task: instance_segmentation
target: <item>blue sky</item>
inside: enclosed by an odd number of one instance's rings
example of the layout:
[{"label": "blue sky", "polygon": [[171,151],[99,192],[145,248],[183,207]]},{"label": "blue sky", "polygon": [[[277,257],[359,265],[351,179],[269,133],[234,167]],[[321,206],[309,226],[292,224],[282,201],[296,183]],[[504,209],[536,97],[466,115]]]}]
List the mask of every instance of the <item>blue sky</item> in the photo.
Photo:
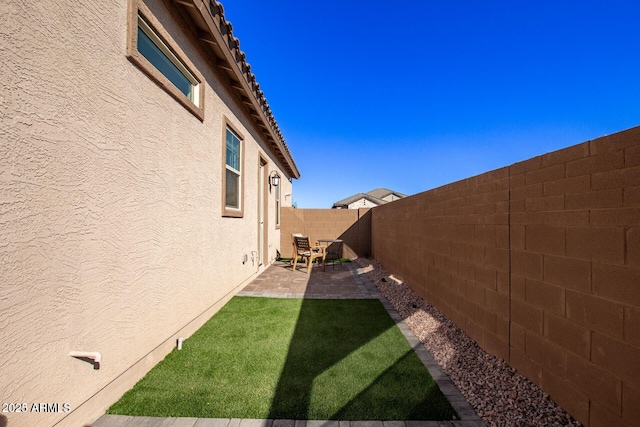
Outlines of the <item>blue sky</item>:
[{"label": "blue sky", "polygon": [[222,0],[226,16],[257,78],[301,172],[301,179],[293,181],[293,201],[301,208],[329,208],[337,200],[379,187],[414,194],[528,158],[640,125],[640,1],[428,1],[424,0],[360,1]]}]

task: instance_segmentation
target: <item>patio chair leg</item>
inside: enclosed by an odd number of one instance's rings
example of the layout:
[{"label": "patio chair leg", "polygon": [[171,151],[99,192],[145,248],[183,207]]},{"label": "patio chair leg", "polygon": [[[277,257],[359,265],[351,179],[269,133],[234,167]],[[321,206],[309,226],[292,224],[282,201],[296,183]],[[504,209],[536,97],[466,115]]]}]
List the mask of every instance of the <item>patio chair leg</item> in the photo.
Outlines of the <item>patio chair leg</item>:
[{"label": "patio chair leg", "polygon": [[298,258],[297,254],[295,258],[294,257],[293,267],[293,271],[297,270],[296,269],[297,262]]}]

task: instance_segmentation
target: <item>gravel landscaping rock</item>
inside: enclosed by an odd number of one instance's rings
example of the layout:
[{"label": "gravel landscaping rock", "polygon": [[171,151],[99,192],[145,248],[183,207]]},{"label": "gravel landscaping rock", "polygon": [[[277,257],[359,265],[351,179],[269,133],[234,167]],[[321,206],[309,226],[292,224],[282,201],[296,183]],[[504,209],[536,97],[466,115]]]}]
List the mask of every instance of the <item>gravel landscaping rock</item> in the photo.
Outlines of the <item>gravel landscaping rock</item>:
[{"label": "gravel landscaping rock", "polygon": [[355,260],[402,317],[411,330],[424,345],[488,426],[505,427],[518,426],[581,426],[536,385],[518,373],[503,360],[484,351],[470,338],[440,311],[426,302],[407,285],[389,275],[374,259],[360,258]]}]

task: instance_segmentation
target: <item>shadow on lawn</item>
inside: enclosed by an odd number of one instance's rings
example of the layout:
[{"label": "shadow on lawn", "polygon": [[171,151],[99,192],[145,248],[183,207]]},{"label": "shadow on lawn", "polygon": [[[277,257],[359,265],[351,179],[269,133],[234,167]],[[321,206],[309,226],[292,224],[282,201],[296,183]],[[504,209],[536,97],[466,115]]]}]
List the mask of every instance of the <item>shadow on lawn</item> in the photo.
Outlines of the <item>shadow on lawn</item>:
[{"label": "shadow on lawn", "polygon": [[[410,350],[396,363],[388,368],[372,383],[363,390],[346,405],[330,417],[330,419],[340,419],[344,420],[349,419],[349,414],[355,413],[370,414],[375,407],[381,405],[380,392],[388,387],[393,387],[397,381],[398,376],[401,375],[401,365],[407,362],[409,357],[413,354],[413,350]],[[441,394],[437,386],[434,384],[425,391],[424,395],[420,399],[413,401],[410,405],[406,405],[407,402],[398,402],[406,406],[401,415],[397,417],[403,420],[422,420],[424,417],[425,409],[441,398]],[[385,404],[398,409],[397,402],[391,401]],[[451,419],[443,413],[441,418]]]},{"label": "shadow on lawn", "polygon": [[[299,315],[289,348],[285,364],[277,386],[270,410],[269,419],[291,418],[293,414],[296,419],[308,419],[308,413],[314,381],[317,377],[356,350],[374,339],[391,327],[393,323],[384,325],[379,322],[366,328],[358,327],[358,331],[341,330],[318,322],[319,318],[323,316],[335,316],[336,313],[321,312],[324,300],[313,300],[305,299],[302,303]],[[339,348],[327,349],[323,348],[323,338],[328,334],[338,334],[344,337]],[[315,340],[308,339],[314,336]]]},{"label": "shadow on lawn", "polygon": [[[383,419],[409,420],[414,419],[451,419],[453,413],[447,402],[443,408],[436,404],[435,410],[432,404],[443,397],[435,382],[420,388],[419,394],[414,392],[410,397],[403,393],[404,384],[416,378],[415,363],[416,356],[412,349],[394,356],[395,361],[374,379],[364,380],[362,389],[356,391],[351,382],[363,381],[356,379],[350,380],[351,375],[358,376],[359,372],[345,372],[335,367],[363,347],[377,339],[391,328],[395,327],[395,323],[380,303],[380,317],[371,322],[359,312],[364,305],[354,304],[354,300],[332,300],[304,299],[289,347],[287,357],[272,401],[268,419],[325,419],[358,420]],[[351,318],[348,327],[334,323],[330,320],[346,313]],[[339,337],[337,346],[328,350],[323,344],[327,336]],[[338,403],[322,401],[322,395],[334,395],[343,396],[344,401]],[[379,304],[378,300],[368,300],[372,305]],[[368,357],[375,358],[375,354],[369,354],[364,360]],[[425,370],[419,362],[418,368]],[[389,390],[399,390],[396,394]]]}]

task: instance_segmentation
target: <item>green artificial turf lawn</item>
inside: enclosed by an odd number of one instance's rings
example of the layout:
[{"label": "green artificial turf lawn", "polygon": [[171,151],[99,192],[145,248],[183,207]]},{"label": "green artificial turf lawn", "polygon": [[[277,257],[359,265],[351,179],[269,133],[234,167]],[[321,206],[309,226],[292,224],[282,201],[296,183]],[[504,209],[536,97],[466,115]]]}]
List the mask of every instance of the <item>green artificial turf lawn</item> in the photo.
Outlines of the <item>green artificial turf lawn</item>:
[{"label": "green artificial turf lawn", "polygon": [[379,301],[369,300],[273,299],[269,298],[235,297],[183,344],[183,350],[172,352],[109,409],[108,413],[139,416],[222,418],[382,420],[451,420],[455,412]]}]

